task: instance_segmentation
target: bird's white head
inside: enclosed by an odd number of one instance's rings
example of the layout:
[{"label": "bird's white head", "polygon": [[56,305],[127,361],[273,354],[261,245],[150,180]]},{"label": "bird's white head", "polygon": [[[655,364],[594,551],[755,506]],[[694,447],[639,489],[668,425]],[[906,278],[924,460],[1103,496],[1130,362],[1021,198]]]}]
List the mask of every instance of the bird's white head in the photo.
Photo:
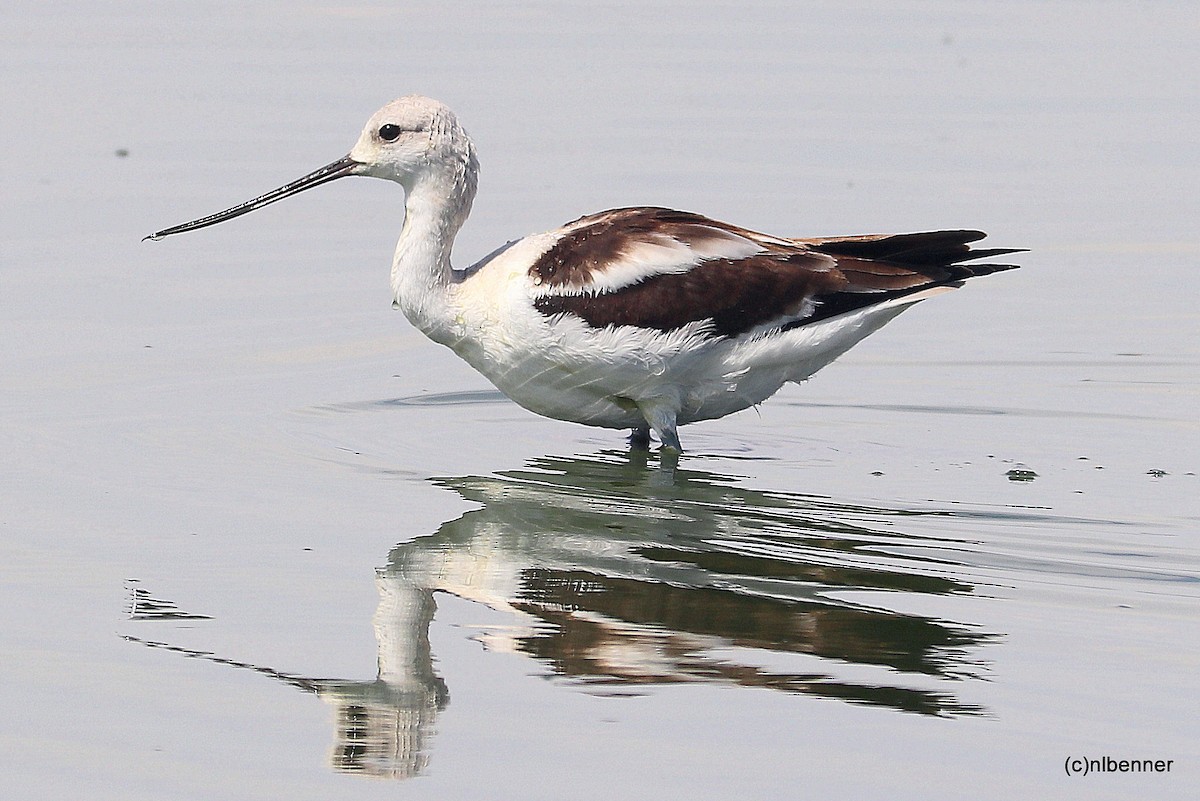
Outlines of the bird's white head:
[{"label": "bird's white head", "polygon": [[409,95],[393,101],[372,115],[348,158],[362,166],[356,173],[397,181],[410,190],[423,179],[457,179],[465,173],[474,174],[478,169],[474,146],[452,111],[439,101],[418,95]]},{"label": "bird's white head", "polygon": [[456,231],[468,213],[475,194],[478,164],[473,144],[452,111],[439,101],[417,95],[409,95],[391,102],[375,113],[367,123],[357,143],[348,155],[284,186],[227,210],[157,232],[146,238],[155,239],[216,224],[239,216],[302,191],[345,176],[360,175],[388,179],[402,184],[408,193],[408,212],[419,209],[443,221]]}]

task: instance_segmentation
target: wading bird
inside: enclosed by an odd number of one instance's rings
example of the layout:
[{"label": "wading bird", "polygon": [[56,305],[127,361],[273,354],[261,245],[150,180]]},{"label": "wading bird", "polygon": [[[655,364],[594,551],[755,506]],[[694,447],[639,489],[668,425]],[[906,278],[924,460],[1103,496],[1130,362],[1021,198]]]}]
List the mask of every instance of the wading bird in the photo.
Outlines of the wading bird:
[{"label": "wading bird", "polygon": [[971,250],[968,244],[986,236],[970,230],[802,239],[766,235],[684,211],[653,207],[619,208],[583,217],[557,229],[511,241],[465,271],[451,267],[451,248],[476,196],[478,165],[474,145],[449,107],[423,96],[407,96],[389,103],[371,117],[350,154],[295,181],[236,207],[151,234],[151,240],[219,223],[323,183],[353,174],[388,179],[405,187],[405,218],[392,264],[391,283],[395,304],[419,330],[457,353],[516,403],[543,416],[601,427],[632,430],[631,444],[648,448],[652,429],[665,449],[681,450],[677,427],[690,422],[719,418],[763,402],[788,382],[801,382],[916,302],[960,286],[965,279],[1015,267],[1011,265],[961,263],[1018,251],[1014,249]]}]

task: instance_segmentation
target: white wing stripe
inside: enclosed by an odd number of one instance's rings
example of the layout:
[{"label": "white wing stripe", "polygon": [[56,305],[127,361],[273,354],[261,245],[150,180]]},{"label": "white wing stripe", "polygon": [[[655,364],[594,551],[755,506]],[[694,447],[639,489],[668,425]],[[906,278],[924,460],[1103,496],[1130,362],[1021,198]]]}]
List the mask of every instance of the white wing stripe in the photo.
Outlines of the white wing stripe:
[{"label": "white wing stripe", "polygon": [[544,288],[543,294],[574,295],[610,293],[639,283],[657,275],[686,273],[705,261],[718,259],[737,260],[765,252],[762,245],[744,237],[714,228],[705,228],[705,233],[712,236],[699,236],[686,242],[663,233],[642,234],[643,238],[631,239],[617,257],[591,269],[586,283],[573,282]]}]

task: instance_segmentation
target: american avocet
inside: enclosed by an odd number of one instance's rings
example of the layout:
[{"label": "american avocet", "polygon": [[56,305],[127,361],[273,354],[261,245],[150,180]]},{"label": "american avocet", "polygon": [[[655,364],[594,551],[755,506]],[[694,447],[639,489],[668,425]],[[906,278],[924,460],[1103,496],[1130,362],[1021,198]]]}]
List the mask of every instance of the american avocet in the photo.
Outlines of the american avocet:
[{"label": "american avocet", "polygon": [[664,447],[679,450],[678,425],[724,416],[763,402],[788,382],[801,382],[916,302],[960,286],[965,279],[1015,267],[1001,264],[963,265],[964,261],[1016,252],[1012,249],[971,250],[968,244],[986,235],[969,230],[804,239],[769,236],[691,213],[655,207],[620,208],[586,216],[557,229],[511,241],[466,270],[453,270],[450,250],[476,195],[478,164],[474,145],[449,107],[425,97],[407,95],[373,114],[350,154],[291,183],[233,208],[151,234],[152,240],[219,223],[307,189],[351,174],[394,180],[406,189],[405,218],[393,260],[391,282],[395,304],[419,330],[457,353],[517,404],[544,416],[601,427],[632,430],[631,444],[646,448],[653,429]]}]

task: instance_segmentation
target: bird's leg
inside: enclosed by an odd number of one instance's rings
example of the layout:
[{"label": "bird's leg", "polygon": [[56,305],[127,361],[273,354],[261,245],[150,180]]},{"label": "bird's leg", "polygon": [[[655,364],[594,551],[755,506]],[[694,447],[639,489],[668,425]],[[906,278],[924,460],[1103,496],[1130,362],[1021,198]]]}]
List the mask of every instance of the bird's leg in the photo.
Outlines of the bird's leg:
[{"label": "bird's leg", "polygon": [[634,428],[629,437],[629,444],[631,449],[642,451],[649,450],[650,442],[650,428],[648,424]]},{"label": "bird's leg", "polygon": [[673,449],[678,452],[683,452],[676,429],[676,410],[665,405],[648,403],[639,403],[639,407],[649,427],[653,429],[665,449]]},{"label": "bird's leg", "polygon": [[672,449],[678,453],[682,453],[682,449],[675,425],[671,425],[669,428],[657,429],[656,430],[664,449]]}]

